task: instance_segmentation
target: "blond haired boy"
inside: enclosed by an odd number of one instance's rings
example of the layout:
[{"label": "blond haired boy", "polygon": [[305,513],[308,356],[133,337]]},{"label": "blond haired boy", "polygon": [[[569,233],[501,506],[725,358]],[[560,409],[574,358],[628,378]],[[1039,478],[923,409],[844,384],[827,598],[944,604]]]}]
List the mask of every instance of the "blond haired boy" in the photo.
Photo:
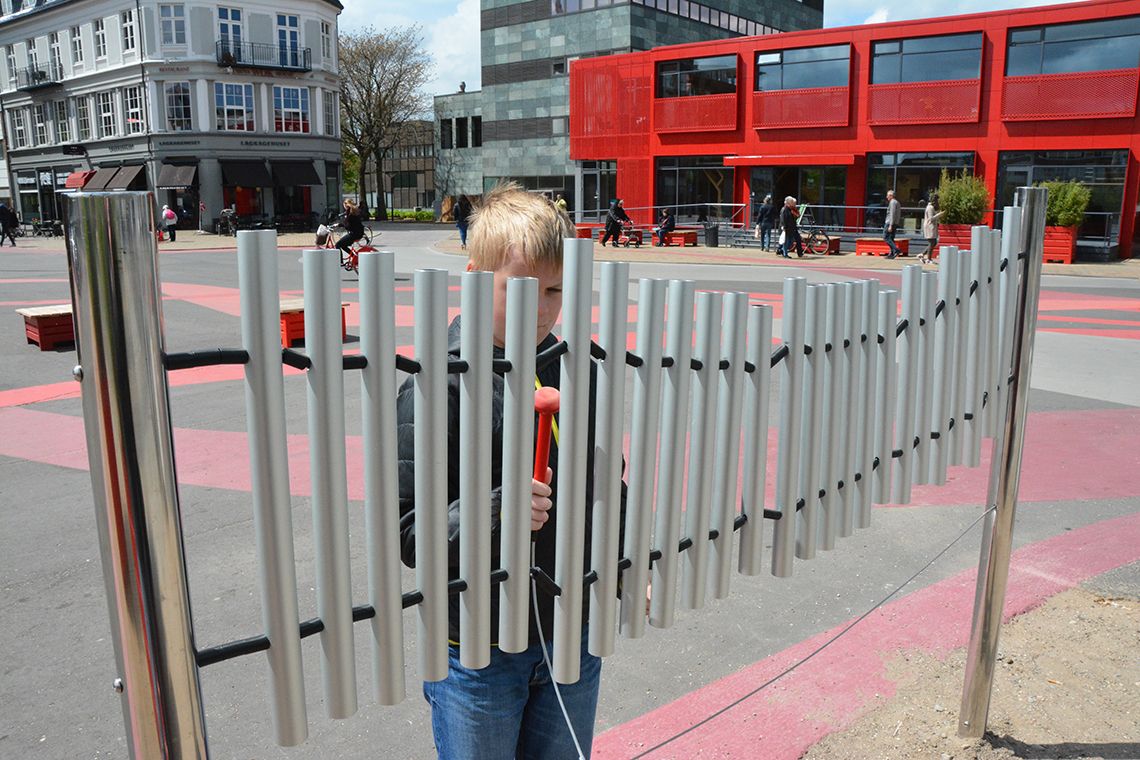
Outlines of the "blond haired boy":
[{"label": "blond haired boy", "polygon": [[[540,625],[549,651],[553,630],[554,597],[538,589],[539,620],[529,619],[529,646],[523,653],[509,654],[497,649],[498,594],[491,593],[492,649],[490,666],[479,670],[466,669],[459,661],[459,596],[449,598],[449,675],[444,681],[424,683],[424,695],[432,710],[433,739],[442,760],[576,759],[575,738],[588,759],[596,710],[601,661],[586,651],[587,636],[583,635],[579,682],[559,687],[573,731],[573,737],[559,704],[538,636]],[[542,352],[559,342],[551,332],[562,307],[562,240],[575,234],[568,216],[543,197],[508,183],[489,192],[470,214],[467,269],[494,272],[493,340],[495,358],[503,358],[507,281],[512,277],[535,277],[539,284],[536,352]],[[402,561],[410,567],[415,565],[414,406],[411,378],[399,390],[397,401]],[[552,444],[546,479],[532,481],[531,514],[535,564],[553,578],[558,510],[554,475],[558,467],[558,447]],[[448,562],[450,579],[459,578],[459,410],[459,378],[452,374],[448,386]],[[492,567],[499,567],[500,519],[502,468],[503,378],[493,377],[491,472]],[[591,411],[587,465],[586,536],[590,536],[594,425]],[[559,363],[555,361],[537,369],[537,381],[545,386],[559,386]],[[450,324],[448,342],[449,358],[459,358],[461,314]],[[592,368],[590,401],[592,411],[596,384]],[[583,572],[590,566],[588,546]]]}]

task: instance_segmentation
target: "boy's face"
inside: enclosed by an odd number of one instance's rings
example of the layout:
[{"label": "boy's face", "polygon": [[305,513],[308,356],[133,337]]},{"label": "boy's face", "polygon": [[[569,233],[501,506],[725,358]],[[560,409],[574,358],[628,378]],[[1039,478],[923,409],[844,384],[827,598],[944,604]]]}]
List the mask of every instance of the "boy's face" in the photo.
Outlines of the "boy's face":
[{"label": "boy's face", "polygon": [[[562,269],[550,266],[531,267],[513,247],[509,252],[502,267],[494,272],[493,323],[493,338],[496,346],[505,347],[507,301],[507,283],[511,277],[532,277],[538,280],[538,302],[536,332],[536,339],[540,342],[550,333],[560,313],[562,306]],[[475,268],[468,262],[468,272]]]}]

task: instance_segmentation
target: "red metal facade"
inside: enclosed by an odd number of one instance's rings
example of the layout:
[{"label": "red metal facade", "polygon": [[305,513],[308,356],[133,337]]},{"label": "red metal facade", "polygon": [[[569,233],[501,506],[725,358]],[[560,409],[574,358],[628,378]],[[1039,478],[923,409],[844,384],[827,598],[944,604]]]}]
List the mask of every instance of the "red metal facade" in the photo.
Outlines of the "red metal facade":
[{"label": "red metal facade", "polygon": [[[570,73],[570,146],[572,159],[617,161],[619,191],[627,207],[654,206],[654,165],[659,157],[722,155],[728,165],[789,165],[788,157],[803,156],[803,165],[824,165],[827,156],[855,156],[847,168],[846,206],[865,205],[867,154],[901,152],[974,152],[976,172],[986,180],[992,194],[996,189],[998,154],[1007,151],[1129,150],[1129,155],[1119,237],[1121,257],[1130,256],[1140,177],[1140,116],[1136,113],[1140,69],[1021,77],[1004,77],[1007,36],[1010,29],[1125,16],[1140,15],[1140,0],[1098,0],[1067,5],[715,41],[659,48],[650,51],[574,61]],[[973,80],[896,85],[870,85],[871,48],[875,41],[982,31],[981,78]],[[849,87],[755,93],[756,53],[838,44],[851,44],[851,75]],[[736,95],[654,98],[654,75],[657,62],[734,54],[740,58]],[[750,191],[747,171],[736,171],[734,202],[747,203]]]}]

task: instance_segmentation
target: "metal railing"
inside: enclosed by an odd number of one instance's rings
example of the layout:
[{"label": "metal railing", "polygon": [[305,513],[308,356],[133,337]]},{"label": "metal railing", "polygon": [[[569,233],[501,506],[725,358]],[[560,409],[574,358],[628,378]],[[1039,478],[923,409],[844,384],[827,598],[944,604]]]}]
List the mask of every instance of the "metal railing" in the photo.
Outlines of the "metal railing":
[{"label": "metal railing", "polygon": [[269,68],[299,71],[312,71],[311,48],[285,45],[245,42],[238,42],[222,39],[216,42],[216,57],[218,65],[229,67],[246,67]]},{"label": "metal railing", "polygon": [[15,89],[23,91],[30,91],[59,85],[63,78],[63,72],[60,66],[52,64],[45,66],[30,66],[16,71],[17,84]]}]

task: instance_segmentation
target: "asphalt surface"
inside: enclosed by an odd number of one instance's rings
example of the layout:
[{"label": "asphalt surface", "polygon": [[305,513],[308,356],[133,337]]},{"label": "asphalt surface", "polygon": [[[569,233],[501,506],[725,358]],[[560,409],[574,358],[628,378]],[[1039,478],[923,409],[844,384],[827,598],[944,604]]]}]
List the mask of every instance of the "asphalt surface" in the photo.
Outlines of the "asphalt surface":
[{"label": "asphalt surface", "polygon": [[[34,250],[0,248],[0,393],[0,574],[3,709],[0,713],[0,757],[73,758],[126,757],[121,709],[111,686],[115,673],[76,386],[71,380],[75,349],[42,352],[26,343],[15,307],[69,301],[66,258],[59,246],[43,243]],[[894,589],[975,521],[985,497],[985,462],[980,470],[952,470],[950,488],[921,490],[915,506],[876,508],[872,525],[811,562],[798,562],[793,579],[732,577],[732,595],[699,611],[678,611],[677,625],[665,631],[650,628],[643,640],[619,640],[616,654],[606,660],[597,729],[619,735],[624,724],[859,615]],[[1023,548],[1083,527],[1140,512],[1140,350],[1140,287],[1133,277],[1046,276],[1033,374],[1030,423],[1015,546]],[[196,638],[199,647],[257,634],[261,625],[248,487],[242,477],[244,402],[240,380],[213,378],[173,385],[170,393],[179,462],[180,491]],[[413,613],[405,612],[408,699],[396,706],[380,707],[371,695],[368,627],[357,625],[359,712],[345,721],[324,718],[317,637],[303,641],[310,737],[300,748],[277,748],[272,739],[265,658],[260,654],[204,668],[201,681],[214,758],[425,758],[433,756],[428,708],[419,695]],[[160,256],[168,352],[239,345],[235,258],[230,250],[195,251],[180,242]],[[792,273],[820,283],[874,275],[890,286],[899,280],[899,265],[833,260],[678,263],[665,251],[656,260],[631,264],[631,277],[689,278],[701,288],[746,289],[761,301]],[[399,279],[422,267],[446,268],[457,279],[465,260],[455,255],[454,230],[384,228],[378,247],[394,250]],[[301,618],[315,616],[311,509],[304,485],[294,483],[293,508]],[[980,537],[976,527],[905,590],[907,594],[976,567]],[[354,598],[360,604],[366,587],[362,511],[349,509]],[[1133,558],[1088,583],[1140,595],[1139,540]],[[289,433],[305,434],[305,382],[298,374],[285,381]],[[298,248],[283,248],[278,255],[282,291],[301,290]],[[349,381],[348,434],[358,435],[359,388]],[[344,300],[357,301],[355,277],[344,275]],[[411,344],[410,321],[398,327],[397,345]],[[402,281],[397,303],[411,305],[410,282]],[[732,732],[731,714],[708,730]],[[706,708],[694,699],[688,710],[696,721]],[[403,589],[415,588],[411,573],[405,573]],[[349,349],[358,333],[349,319]],[[968,610],[973,597],[953,603]]]}]

